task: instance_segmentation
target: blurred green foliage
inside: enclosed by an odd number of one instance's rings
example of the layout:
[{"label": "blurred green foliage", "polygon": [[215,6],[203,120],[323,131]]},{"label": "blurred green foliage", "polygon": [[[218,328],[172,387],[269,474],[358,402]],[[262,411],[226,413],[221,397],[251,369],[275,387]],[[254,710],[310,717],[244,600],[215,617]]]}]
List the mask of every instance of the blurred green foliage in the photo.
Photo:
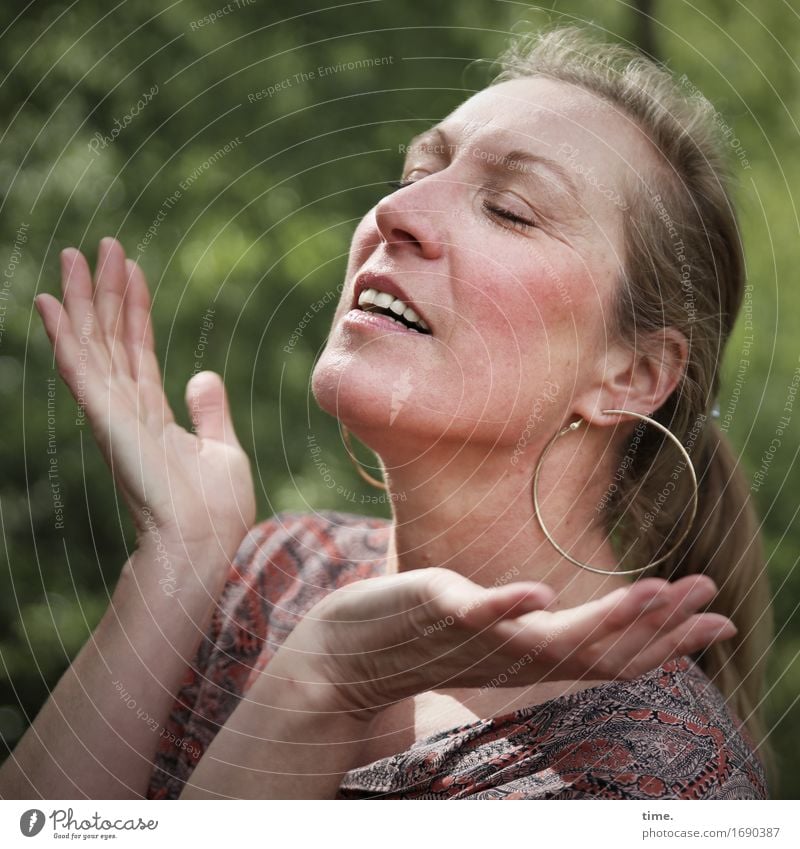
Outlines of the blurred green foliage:
[{"label": "blurred green foliage", "polygon": [[[151,285],[158,350],[172,407],[188,426],[182,391],[194,369],[210,368],[225,376],[241,440],[255,464],[260,519],[278,510],[331,508],[388,516],[388,505],[360,502],[371,496],[346,459],[334,420],[317,410],[308,379],[327,332],[354,225],[399,174],[401,146],[491,79],[488,66],[511,32],[555,21],[588,21],[612,38],[629,39],[637,32],[634,8],[622,2],[554,1],[547,12],[526,3],[369,0],[326,7],[312,2],[232,2],[216,21],[201,20],[218,9],[201,2],[107,4],[82,0],[76,3],[6,3],[0,11],[4,81],[0,87],[3,299],[0,303],[0,400],[8,429],[1,443],[0,513],[4,562],[0,586],[0,735],[12,747],[101,616],[134,535],[88,428],[75,425],[76,405],[54,371],[51,349],[31,302],[37,291],[59,292],[58,251],[77,245],[94,264],[99,238],[113,234],[144,267]],[[728,350],[720,408],[747,475],[755,474],[778,426],[800,351],[798,337],[789,326],[800,311],[798,218],[792,187],[800,185],[800,159],[793,155],[798,139],[800,14],[788,4],[714,1],[695,6],[686,2],[657,3],[651,31],[659,56],[707,96],[729,126],[738,179],[737,198],[747,253],[752,329],[741,320]],[[777,638],[772,658],[768,716],[783,775],[776,796],[797,797],[800,781],[788,766],[800,756],[797,697],[800,687],[798,616],[798,421],[792,419],[757,496],[774,589]],[[307,448],[306,433],[313,433],[334,479],[354,495],[349,501],[328,486]],[[325,300],[293,347],[289,338],[313,302]],[[63,514],[53,504],[53,457]],[[322,75],[318,68],[378,59]],[[746,359],[739,354],[746,333],[755,339]],[[48,406],[48,380],[58,384]]]}]

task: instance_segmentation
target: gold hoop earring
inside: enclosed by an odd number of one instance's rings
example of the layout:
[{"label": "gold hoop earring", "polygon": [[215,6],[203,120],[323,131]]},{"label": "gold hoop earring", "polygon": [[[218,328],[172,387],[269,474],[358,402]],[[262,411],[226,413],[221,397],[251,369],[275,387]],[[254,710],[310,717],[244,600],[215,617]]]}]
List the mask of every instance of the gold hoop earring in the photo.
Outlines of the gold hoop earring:
[{"label": "gold hoop earring", "polygon": [[602,414],[619,414],[630,415],[653,425],[671,439],[682,452],[693,483],[692,509],[688,524],[678,540],[667,553],[643,566],[627,570],[608,570],[596,568],[575,559],[560,546],[552,537],[545,526],[539,510],[538,481],[542,463],[555,441],[566,434],[576,431],[585,420],[581,419],[560,430],[549,440],[542,453],[537,464],[533,480],[533,498],[535,515],[547,539],[559,553],[572,563],[593,573],[622,575],[639,573],[662,562],[672,555],[688,534],[696,515],[698,504],[698,487],[696,475],[689,453],[673,433],[667,428],[650,417],[642,414],[621,410],[604,410]]},{"label": "gold hoop earring", "polygon": [[344,424],[340,423],[340,427],[344,444],[350,459],[360,476],[367,482],[375,487],[383,490],[387,490],[387,486],[384,482],[372,477],[369,473],[365,471],[360,462],[355,455],[352,448],[349,431]]}]

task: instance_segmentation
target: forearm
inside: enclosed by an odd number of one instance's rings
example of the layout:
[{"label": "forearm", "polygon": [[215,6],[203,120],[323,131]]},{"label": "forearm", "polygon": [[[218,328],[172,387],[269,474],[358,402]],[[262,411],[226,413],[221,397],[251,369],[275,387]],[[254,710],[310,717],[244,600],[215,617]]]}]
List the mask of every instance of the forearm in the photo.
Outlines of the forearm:
[{"label": "forearm", "polygon": [[151,552],[139,550],[126,563],[110,604],[98,626],[58,684],[33,723],[0,769],[0,796],[7,798],[141,798],[145,794],[156,750],[177,691],[207,627],[228,570],[228,563],[172,562],[170,588],[153,578],[160,568]]},{"label": "forearm", "polygon": [[280,651],[258,678],[204,754],[181,795],[182,799],[214,798],[265,799],[334,799],[345,772],[358,765],[361,752],[368,737],[369,719],[336,709],[325,685],[311,685],[294,680],[281,662]]}]

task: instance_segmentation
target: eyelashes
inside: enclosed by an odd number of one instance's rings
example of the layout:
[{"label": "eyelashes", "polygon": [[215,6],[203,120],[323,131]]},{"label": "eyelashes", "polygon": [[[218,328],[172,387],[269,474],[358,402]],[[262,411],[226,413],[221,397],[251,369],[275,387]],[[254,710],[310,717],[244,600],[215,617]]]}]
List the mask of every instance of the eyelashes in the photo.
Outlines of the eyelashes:
[{"label": "eyelashes", "polygon": [[503,219],[511,223],[520,229],[531,229],[536,226],[534,222],[517,215],[510,210],[503,208],[484,200],[482,205],[484,209],[492,215]]},{"label": "eyelashes", "polygon": [[[524,231],[532,229],[536,226],[535,222],[518,215],[512,211],[487,200],[483,200],[482,205],[483,209],[488,213],[490,220],[507,230],[510,229],[516,229]],[[394,191],[404,188],[411,185],[417,181],[400,179],[389,181],[385,184]],[[497,221],[498,218],[508,223],[502,224]]]}]

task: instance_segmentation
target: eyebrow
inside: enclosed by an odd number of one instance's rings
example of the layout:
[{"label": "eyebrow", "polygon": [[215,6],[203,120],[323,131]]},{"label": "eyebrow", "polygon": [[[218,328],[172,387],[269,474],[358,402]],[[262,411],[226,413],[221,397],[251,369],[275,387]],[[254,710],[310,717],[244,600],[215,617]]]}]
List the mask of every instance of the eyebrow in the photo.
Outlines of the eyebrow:
[{"label": "eyebrow", "polygon": [[[566,191],[575,204],[582,207],[581,192],[569,173],[560,163],[547,157],[524,150],[515,149],[495,159],[479,158],[484,168],[498,173],[512,172],[528,178],[532,175],[530,171],[519,166],[541,166],[549,170]],[[428,152],[435,156],[442,157],[456,149],[458,146],[449,141],[446,133],[438,125],[412,138],[409,143],[406,158],[418,148],[429,148]]]}]

